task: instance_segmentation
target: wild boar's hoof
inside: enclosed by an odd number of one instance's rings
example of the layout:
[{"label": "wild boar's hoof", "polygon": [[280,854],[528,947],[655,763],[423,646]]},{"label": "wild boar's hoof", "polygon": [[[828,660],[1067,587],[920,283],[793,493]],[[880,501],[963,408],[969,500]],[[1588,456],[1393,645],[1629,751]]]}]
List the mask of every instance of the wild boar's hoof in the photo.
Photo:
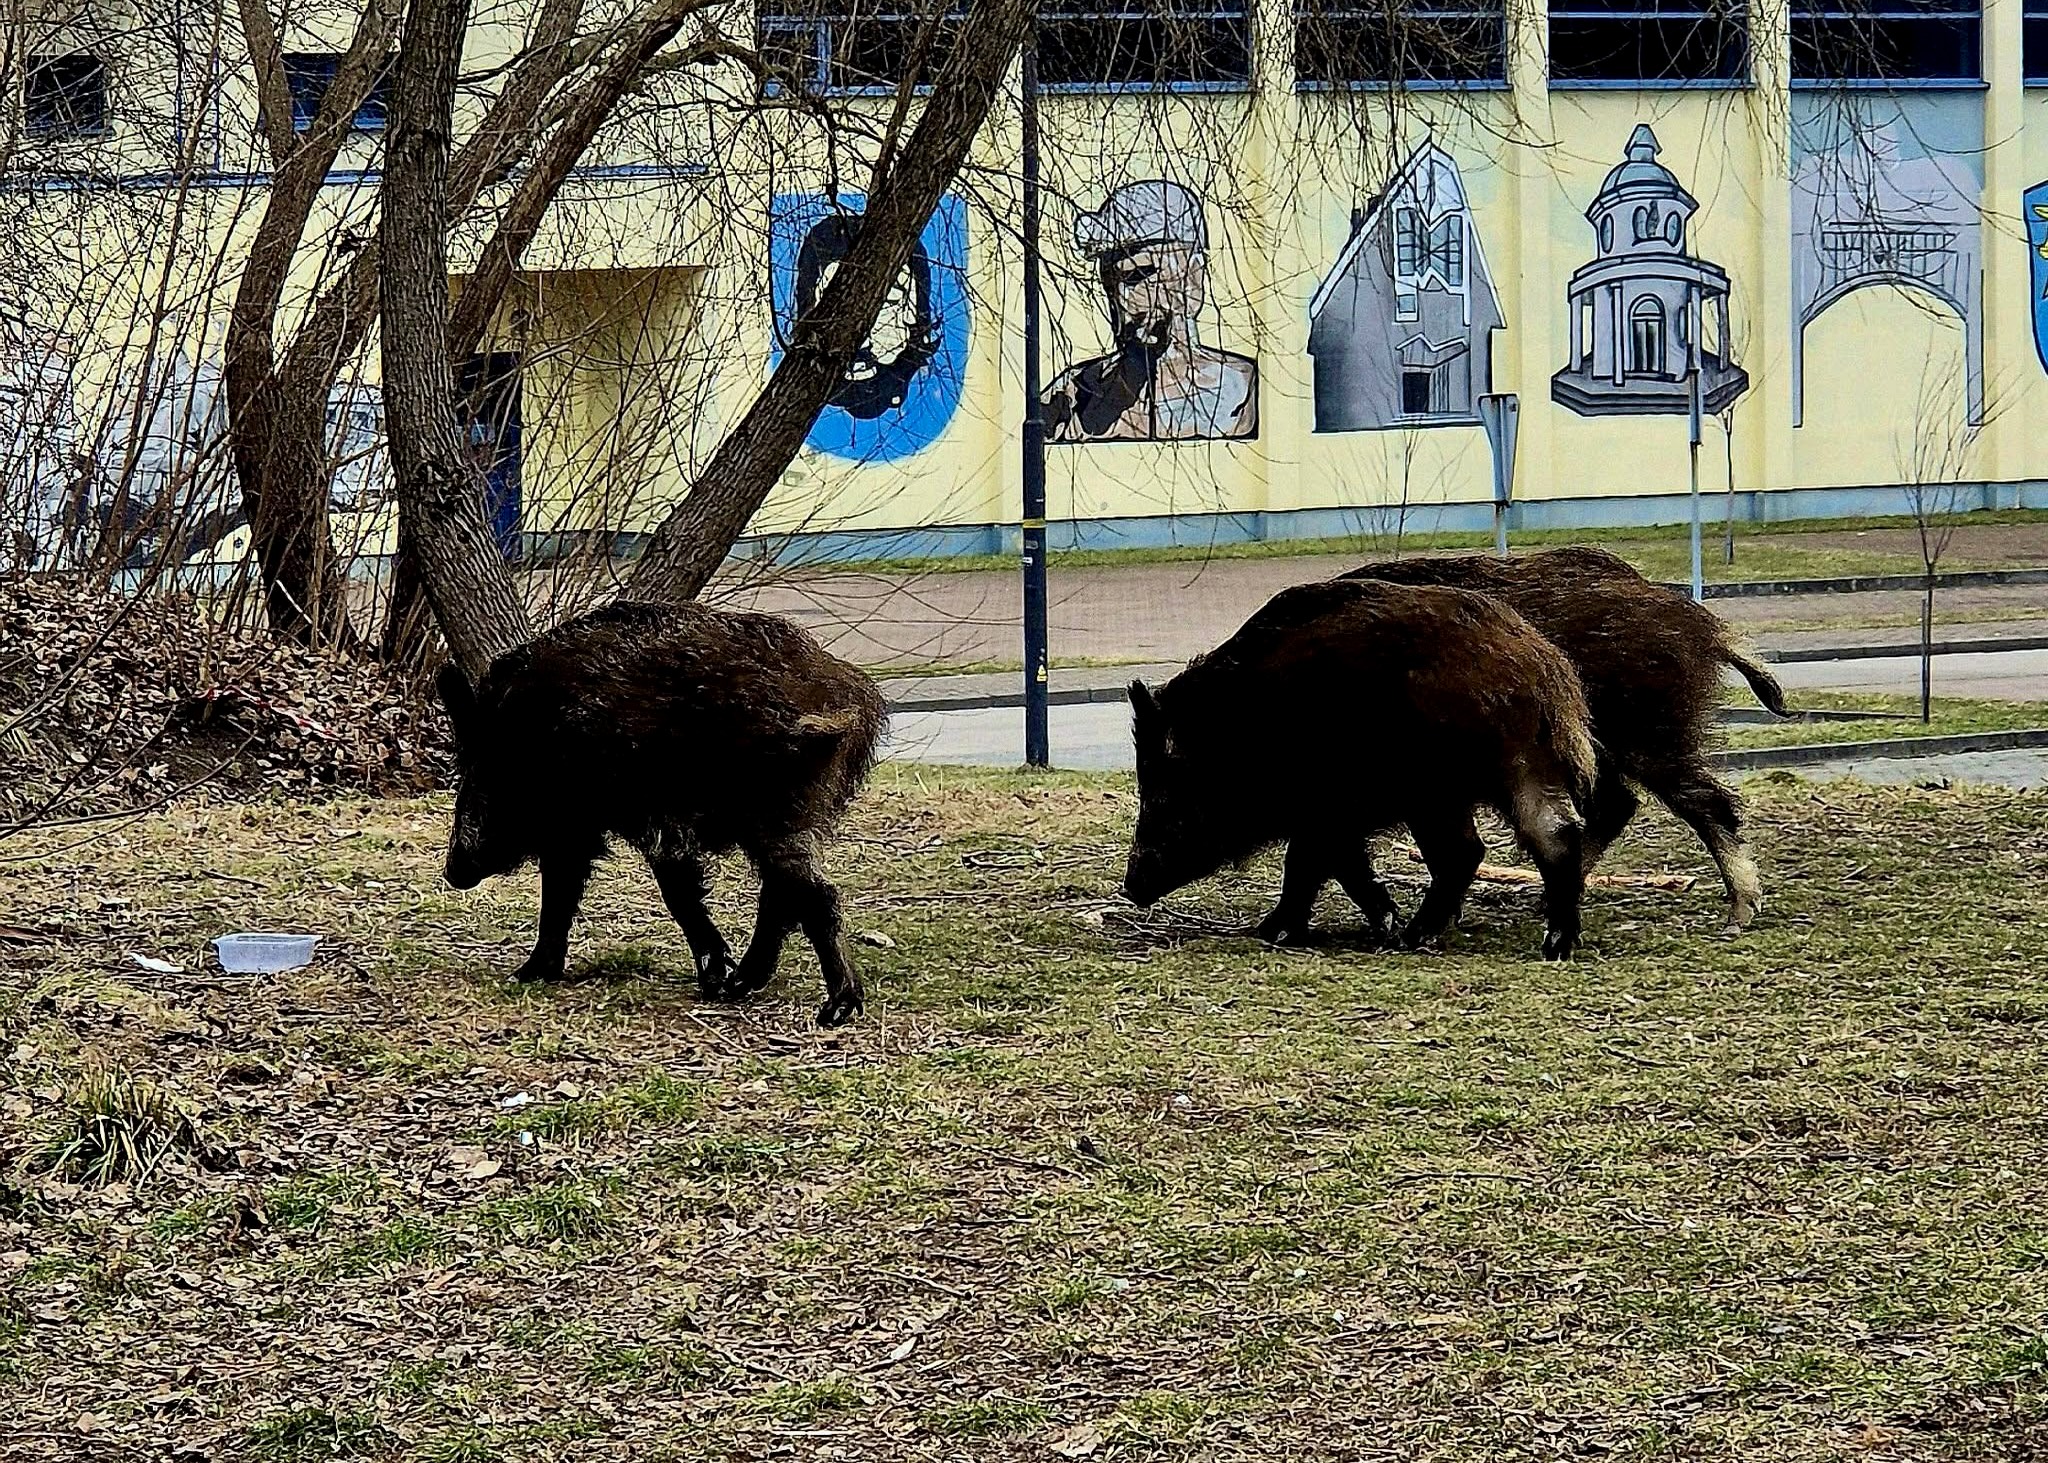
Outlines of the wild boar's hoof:
[{"label": "wild boar's hoof", "polygon": [[1400,943],[1398,915],[1390,911],[1384,913],[1368,915],[1364,926],[1369,942],[1382,947],[1390,947]]},{"label": "wild boar's hoof", "polygon": [[536,952],[512,972],[509,978],[516,983],[562,981],[566,974],[566,959],[562,956],[548,957]]},{"label": "wild boar's hoof", "polygon": [[1276,912],[1263,919],[1252,931],[1256,937],[1271,944],[1284,947],[1296,947],[1308,944],[1309,930],[1306,924],[1294,925]]},{"label": "wild boar's hoof", "polygon": [[864,1010],[863,996],[857,991],[846,990],[828,998],[817,1012],[817,1024],[824,1028],[834,1028],[847,1023]]},{"label": "wild boar's hoof", "polygon": [[1568,961],[1572,958],[1577,936],[1554,930],[1546,932],[1542,947],[1542,958],[1547,961]]},{"label": "wild boar's hoof", "polygon": [[752,989],[741,977],[739,967],[728,954],[722,952],[697,961],[697,982],[700,995],[708,1000],[736,1000],[750,994]]}]

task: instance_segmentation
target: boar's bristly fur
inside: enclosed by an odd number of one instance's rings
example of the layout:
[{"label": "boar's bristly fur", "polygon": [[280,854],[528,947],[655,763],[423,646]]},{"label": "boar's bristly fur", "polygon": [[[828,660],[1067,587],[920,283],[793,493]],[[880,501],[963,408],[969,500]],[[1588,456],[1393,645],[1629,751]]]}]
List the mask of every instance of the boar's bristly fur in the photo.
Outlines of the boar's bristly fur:
[{"label": "boar's bristly fur", "polygon": [[1454,919],[1484,856],[1473,813],[1481,805],[1500,811],[1543,872],[1547,928],[1542,952],[1553,959],[1569,956],[1578,936],[1583,869],[1577,801],[1591,792],[1596,764],[1584,694],[1567,658],[1499,601],[1466,591],[1341,580],[1283,590],[1224,643],[1157,689],[1131,685],[1140,810],[1125,880],[1125,894],[1141,905],[1277,842],[1287,845],[1280,904],[1259,932],[1282,943],[1304,939],[1316,896],[1333,877],[1385,931],[1396,911],[1372,876],[1366,852],[1371,834],[1406,823],[1432,875],[1428,894],[1403,934],[1409,944],[1432,940]]},{"label": "boar's bristly fur", "polygon": [[1479,555],[1423,557],[1363,566],[1343,578],[1410,585],[1452,586],[1494,595],[1518,612],[1571,658],[1584,684],[1601,753],[1600,775],[1593,800],[1585,809],[1587,867],[1619,836],[1639,806],[1631,781],[1658,799],[1698,834],[1725,879],[1733,925],[1745,925],[1762,904],[1757,870],[1742,838],[1738,796],[1711,771],[1707,751],[1725,665],[1740,673],[1767,710],[1786,715],[1782,692],[1771,674],[1733,645],[1721,620],[1680,592],[1648,581],[1622,559],[1599,549],[1571,546],[1503,560]]},{"label": "boar's bristly fur", "polygon": [[[886,716],[874,682],[786,620],[701,606],[619,603],[574,620],[499,658],[475,688],[453,667],[442,672],[441,691],[456,730],[460,780],[445,877],[460,889],[537,860],[543,883],[539,935],[518,979],[555,979],[564,972],[569,933],[593,866],[616,836],[643,854],[692,950],[701,991],[709,998],[732,998],[758,991],[772,979],[786,936],[800,928],[818,952],[828,990],[819,1022],[838,1025],[861,1009],[863,991],[844,950],[838,894],[819,866],[820,847],[857,792],[873,761]],[[742,850],[761,874],[761,892],[753,940],[737,964],[709,912],[707,856]]]}]

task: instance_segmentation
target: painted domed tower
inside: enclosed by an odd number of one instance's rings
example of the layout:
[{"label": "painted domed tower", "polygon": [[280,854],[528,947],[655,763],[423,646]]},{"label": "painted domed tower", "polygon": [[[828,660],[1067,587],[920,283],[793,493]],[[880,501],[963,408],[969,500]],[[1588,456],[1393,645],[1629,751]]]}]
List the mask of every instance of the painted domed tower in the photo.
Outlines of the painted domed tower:
[{"label": "painted domed tower", "polygon": [[1599,257],[1574,272],[1568,287],[1571,328],[1571,360],[1552,377],[1552,398],[1582,415],[1685,413],[1688,408],[1687,374],[1697,366],[1705,411],[1718,412],[1748,389],[1748,374],[1732,361],[1729,333],[1729,276],[1719,266],[1686,253],[1689,229],[1699,204],[1657,158],[1661,149],[1650,126],[1638,125],[1628,141],[1625,159],[1608,174],[1586,214],[1595,234]]}]

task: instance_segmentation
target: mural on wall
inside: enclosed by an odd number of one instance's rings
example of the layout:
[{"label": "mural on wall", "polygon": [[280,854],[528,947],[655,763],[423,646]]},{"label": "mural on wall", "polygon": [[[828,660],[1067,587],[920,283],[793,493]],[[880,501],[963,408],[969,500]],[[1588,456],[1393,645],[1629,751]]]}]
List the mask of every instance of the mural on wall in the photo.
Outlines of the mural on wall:
[{"label": "mural on wall", "polygon": [[[941,200],[889,294],[875,324],[807,438],[809,448],[838,457],[863,462],[889,461],[921,452],[939,440],[957,410],[964,390],[969,328],[966,281],[966,212],[963,200],[952,195]],[[781,195],[772,204],[771,265],[775,335],[773,359],[779,362],[796,316],[815,302],[856,238],[864,197],[842,194],[835,199],[820,195]]]},{"label": "mural on wall", "polygon": [[2031,313],[2036,350],[2044,370],[2048,370],[2048,180],[2026,191],[2023,200],[2023,211],[2031,253]]},{"label": "mural on wall", "polygon": [[1570,359],[1552,378],[1552,399],[1584,416],[1685,413],[1689,410],[1688,372],[1697,364],[1705,411],[1720,412],[1749,388],[1748,373],[1734,362],[1729,319],[1730,278],[1720,266],[1687,252],[1688,232],[1699,205],[1671,171],[1656,161],[1661,148],[1650,126],[1638,124],[1627,142],[1624,160],[1609,172],[1585,215],[1596,234],[1597,258],[1575,271],[1569,282]]},{"label": "mural on wall", "polygon": [[1794,94],[1791,253],[1794,310],[1791,364],[1793,424],[1803,425],[1805,337],[1809,326],[1835,303],[1859,289],[1889,285],[1909,290],[1954,314],[1964,327],[1966,417],[1973,425],[1983,420],[1983,340],[1981,320],[1981,98],[1968,94],[1891,97]]},{"label": "mural on wall", "polygon": [[1097,210],[1079,215],[1073,232],[1077,251],[1095,267],[1112,335],[1111,351],[1062,370],[1044,394],[1048,441],[1066,443],[1145,440],[1250,439],[1257,435],[1257,361],[1206,344],[1198,336],[1198,320],[1208,301],[1209,265],[1207,228],[1202,201],[1186,188],[1165,180],[1133,182],[1110,193]]},{"label": "mural on wall", "polygon": [[1432,142],[1417,147],[1384,192],[1353,216],[1351,235],[1309,305],[1309,352],[1313,361],[1314,431],[1334,432],[1476,423],[1475,397],[1492,390],[1491,333],[1506,326],[1459,172],[1451,156]]}]

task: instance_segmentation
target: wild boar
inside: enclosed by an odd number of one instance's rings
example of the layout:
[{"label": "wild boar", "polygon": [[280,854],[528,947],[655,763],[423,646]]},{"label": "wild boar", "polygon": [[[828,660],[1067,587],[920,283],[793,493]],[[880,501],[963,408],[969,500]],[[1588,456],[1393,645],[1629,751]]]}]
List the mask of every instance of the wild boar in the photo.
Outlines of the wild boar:
[{"label": "wild boar", "polygon": [[[691,948],[700,990],[708,999],[737,998],[758,991],[772,979],[787,935],[800,927],[818,953],[827,992],[819,1024],[839,1025],[862,1009],[863,989],[843,946],[839,895],[820,868],[820,850],[872,765],[886,715],[874,682],[784,619],[699,606],[618,603],[563,625],[496,660],[475,688],[451,665],[438,684],[455,729],[460,782],[445,871],[449,884],[464,889],[537,860],[542,884],[538,942],[515,978],[553,980],[564,972],[570,930],[594,865],[615,836],[643,854]],[[762,881],[754,936],[737,964],[707,907],[707,857],[737,849],[750,858]]]},{"label": "wild boar", "polygon": [[1578,940],[1584,877],[1578,800],[1590,793],[1597,768],[1585,698],[1567,658],[1498,600],[1465,591],[1340,580],[1291,588],[1274,597],[1219,648],[1197,658],[1157,690],[1131,683],[1140,809],[1123,889],[1140,906],[1278,842],[1287,844],[1280,903],[1258,932],[1283,944],[1304,939],[1316,896],[1333,876],[1379,927],[1392,922],[1393,904],[1373,879],[1366,851],[1372,834],[1406,823],[1432,876],[1427,895],[1402,937],[1411,945],[1434,939],[1455,919],[1484,855],[1473,812],[1482,805],[1501,812],[1542,872],[1547,927],[1541,953],[1567,959]]},{"label": "wild boar", "polygon": [[1588,869],[1621,834],[1639,806],[1631,781],[1649,792],[1695,831],[1714,859],[1726,885],[1732,926],[1745,926],[1762,907],[1758,871],[1742,837],[1739,797],[1714,774],[1706,757],[1725,665],[1735,668],[1767,710],[1787,715],[1783,692],[1772,675],[1734,645],[1720,619],[1685,595],[1647,580],[1620,558],[1597,548],[1569,547],[1502,559],[1476,555],[1415,558],[1363,566],[1344,579],[1455,587],[1492,594],[1522,615],[1571,659],[1585,687],[1601,758],[1593,800],[1584,809]]}]

